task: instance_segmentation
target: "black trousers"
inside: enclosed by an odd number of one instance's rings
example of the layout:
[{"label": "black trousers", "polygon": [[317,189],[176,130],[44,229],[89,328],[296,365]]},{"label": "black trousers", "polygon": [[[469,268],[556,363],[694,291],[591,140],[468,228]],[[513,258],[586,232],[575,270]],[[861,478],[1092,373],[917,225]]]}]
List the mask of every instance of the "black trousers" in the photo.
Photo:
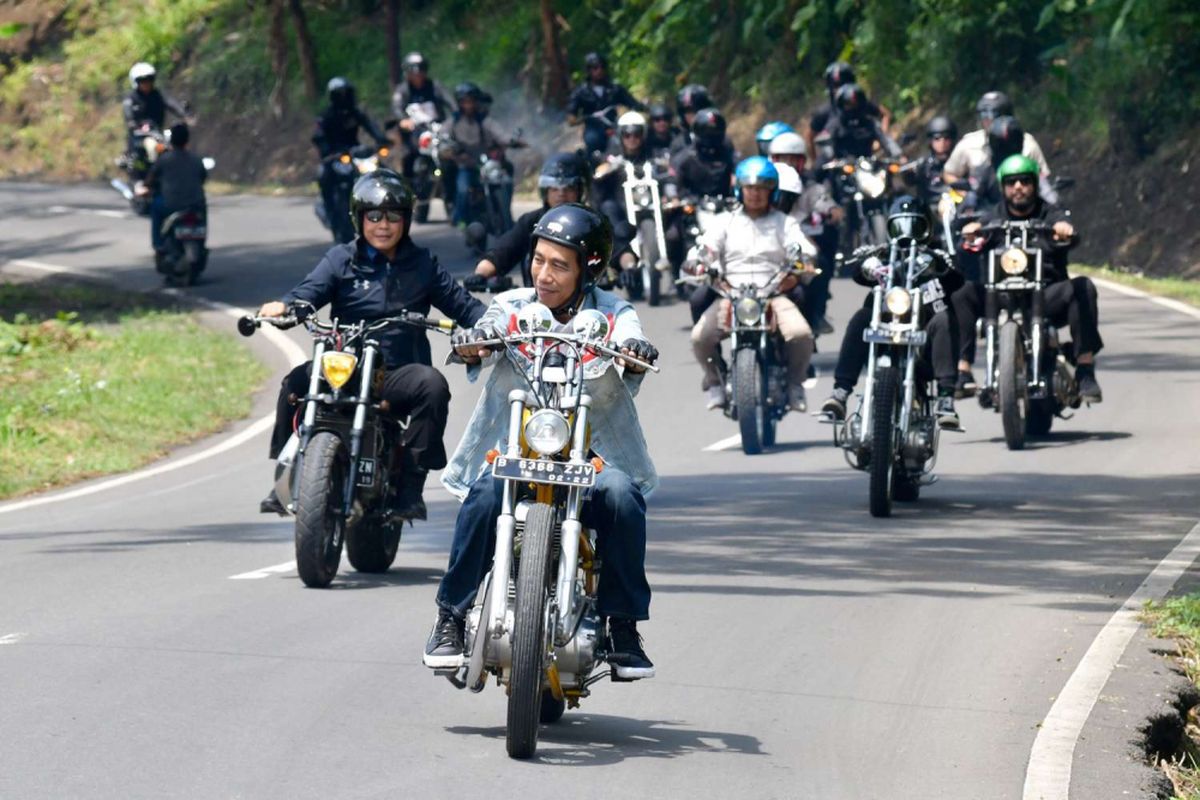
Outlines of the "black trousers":
[{"label": "black trousers", "polygon": [[[927,366],[920,371],[928,375],[927,369],[932,368],[933,376],[942,389],[952,389],[955,385],[957,374],[956,369],[957,333],[948,310],[936,314],[926,322],[927,342],[923,356]],[[847,323],[834,374],[834,386],[848,391],[853,390],[861,373],[868,363],[869,345],[863,341],[863,333],[870,324],[872,307],[872,296],[868,295],[862,308],[855,312]]]},{"label": "black trousers", "polygon": [[[427,470],[444,468],[448,462],[443,441],[451,393],[445,377],[433,367],[421,364],[409,364],[386,372],[379,399],[388,401],[391,415],[402,418],[409,415],[410,421],[402,442],[412,466]],[[295,367],[281,382],[269,455],[273,459],[277,458],[299,421],[297,415],[302,413],[300,403],[291,401],[292,397],[302,398],[307,394],[311,373],[312,361]]]},{"label": "black trousers", "polygon": [[[1069,327],[1075,354],[1089,353],[1096,354],[1104,347],[1098,328],[1098,296],[1094,283],[1084,275],[1049,284],[1044,290],[1044,311],[1050,324],[1058,328]],[[986,293],[982,283],[968,282],[951,296],[951,303],[957,323],[961,359],[973,364],[975,356],[977,320],[983,315]]]}]

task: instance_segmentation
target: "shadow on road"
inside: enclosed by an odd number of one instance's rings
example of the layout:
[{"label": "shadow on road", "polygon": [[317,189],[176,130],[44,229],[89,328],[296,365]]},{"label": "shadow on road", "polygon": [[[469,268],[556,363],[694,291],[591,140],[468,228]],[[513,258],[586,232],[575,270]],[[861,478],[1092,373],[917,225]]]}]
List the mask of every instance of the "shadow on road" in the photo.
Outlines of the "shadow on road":
[{"label": "shadow on road", "polygon": [[[541,727],[538,752],[534,762],[547,765],[587,767],[612,765],[630,758],[675,758],[694,753],[734,753],[744,755],[766,755],[758,738],[749,735],[687,728],[679,721],[630,719],[617,716],[567,713],[559,723]],[[484,727],[452,726],[445,729],[450,733],[501,740],[505,738],[505,727]]]}]

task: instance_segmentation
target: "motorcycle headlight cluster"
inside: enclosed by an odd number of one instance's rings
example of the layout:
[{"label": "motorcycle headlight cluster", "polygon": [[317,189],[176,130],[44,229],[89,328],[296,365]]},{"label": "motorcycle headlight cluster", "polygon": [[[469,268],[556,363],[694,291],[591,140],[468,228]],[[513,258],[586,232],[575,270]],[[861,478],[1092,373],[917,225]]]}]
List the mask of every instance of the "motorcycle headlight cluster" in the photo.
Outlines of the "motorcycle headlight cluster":
[{"label": "motorcycle headlight cluster", "polygon": [[355,159],[355,165],[360,174],[367,174],[374,171],[378,168],[379,159],[373,156],[365,159]]},{"label": "motorcycle headlight cluster", "polygon": [[358,362],[357,357],[350,353],[337,351],[324,353],[321,359],[321,369],[326,381],[336,390],[344,386],[353,374]]},{"label": "motorcycle headlight cluster", "polygon": [[738,323],[745,326],[754,326],[761,320],[763,308],[761,303],[753,298],[746,297],[737,301],[734,308],[736,318]]},{"label": "motorcycle headlight cluster", "polygon": [[859,189],[869,198],[874,199],[883,195],[887,187],[886,174],[883,170],[873,172],[860,167],[855,176]]},{"label": "motorcycle headlight cluster", "polygon": [[911,294],[907,289],[900,287],[895,287],[887,291],[885,298],[885,304],[889,312],[896,317],[901,317],[907,314],[912,308],[912,298]]},{"label": "motorcycle headlight cluster", "polygon": [[541,455],[550,455],[561,452],[567,445],[570,437],[570,425],[562,414],[551,409],[542,409],[533,413],[526,422],[523,431],[526,442],[536,452]]},{"label": "motorcycle headlight cluster", "polygon": [[1001,268],[1007,275],[1014,276],[1024,273],[1028,266],[1028,256],[1024,251],[1018,248],[1010,248],[1003,253],[1000,258],[1000,264]]}]

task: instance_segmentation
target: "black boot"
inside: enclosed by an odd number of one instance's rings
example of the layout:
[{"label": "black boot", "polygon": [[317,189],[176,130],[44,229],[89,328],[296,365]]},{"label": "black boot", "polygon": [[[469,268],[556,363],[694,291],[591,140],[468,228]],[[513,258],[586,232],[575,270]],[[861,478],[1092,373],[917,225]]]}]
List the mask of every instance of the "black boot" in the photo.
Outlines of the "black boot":
[{"label": "black boot", "polygon": [[[283,516],[287,516],[288,512],[278,497],[274,487],[273,486],[267,497],[260,502],[260,513],[273,513]],[[275,472],[276,482],[283,473],[285,469],[284,465],[276,463]]]},{"label": "black boot", "polygon": [[606,661],[611,665],[616,679],[627,681],[654,677],[655,672],[654,666],[642,648],[641,638],[637,631],[635,620],[624,618],[609,618],[609,641]]},{"label": "black boot", "polygon": [[394,490],[391,513],[393,517],[403,520],[427,520],[427,509],[423,499],[423,490],[428,474],[427,470],[413,467],[403,472],[398,479],[398,485]]}]

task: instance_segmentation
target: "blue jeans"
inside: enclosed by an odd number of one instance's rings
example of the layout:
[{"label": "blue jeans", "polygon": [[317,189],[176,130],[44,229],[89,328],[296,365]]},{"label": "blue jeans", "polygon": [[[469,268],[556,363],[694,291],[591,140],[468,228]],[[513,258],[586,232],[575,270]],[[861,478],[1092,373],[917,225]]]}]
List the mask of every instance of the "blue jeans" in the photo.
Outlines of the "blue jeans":
[{"label": "blue jeans", "polygon": [[[597,554],[603,563],[598,590],[598,611],[604,616],[647,620],[651,594],[644,568],[646,537],[645,501],[640,491],[625,473],[608,465],[597,477],[596,485],[586,495],[581,514],[581,523],[597,532]],[[495,545],[496,521],[501,509],[503,483],[486,474],[473,484],[458,514],[448,567],[436,595],[439,607],[462,619],[473,603],[479,584],[490,568]]]},{"label": "blue jeans", "polygon": [[152,197],[149,209],[152,247],[156,252],[164,248],[162,232],[162,226],[170,213],[161,194],[157,194]]},{"label": "blue jeans", "polygon": [[458,167],[455,184],[456,188],[452,224],[467,223],[474,221],[475,209],[471,208],[472,188],[478,185],[478,173],[477,169]]}]

